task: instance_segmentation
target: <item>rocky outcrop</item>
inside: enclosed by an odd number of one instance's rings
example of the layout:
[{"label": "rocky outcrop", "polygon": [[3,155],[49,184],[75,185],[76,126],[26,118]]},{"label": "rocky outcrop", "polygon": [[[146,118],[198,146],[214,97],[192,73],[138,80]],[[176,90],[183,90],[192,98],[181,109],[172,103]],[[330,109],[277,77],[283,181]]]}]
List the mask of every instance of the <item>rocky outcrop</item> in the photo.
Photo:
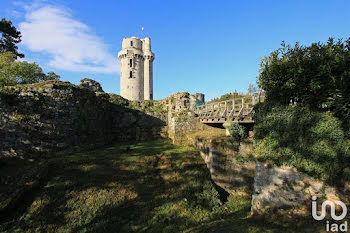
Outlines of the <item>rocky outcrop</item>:
[{"label": "rocky outcrop", "polygon": [[87,88],[80,86],[76,86],[68,82],[48,81],[47,82],[28,85],[20,85],[3,89],[0,93],[0,157],[8,157],[15,156],[26,157],[36,155],[48,155],[54,152],[64,150],[78,150],[82,148],[105,144],[115,141],[128,140],[142,140],[160,137],[165,124],[162,120],[139,111],[127,108],[109,101],[110,96],[102,92],[95,92],[99,85],[93,85],[97,88]]},{"label": "rocky outcrop", "polygon": [[286,166],[273,166],[259,162],[257,162],[256,166],[252,199],[251,211],[253,215],[261,215],[280,208],[292,208],[294,207],[307,209],[310,205],[311,197],[315,195],[319,199],[323,199],[325,198],[332,201],[340,199],[340,195],[335,188],[327,185],[323,182],[312,178],[304,173],[297,171],[294,167]]},{"label": "rocky outcrop", "polygon": [[103,90],[100,84],[96,81],[91,79],[85,78],[81,80],[80,81],[80,85],[78,86],[84,87],[94,92],[103,92]]}]

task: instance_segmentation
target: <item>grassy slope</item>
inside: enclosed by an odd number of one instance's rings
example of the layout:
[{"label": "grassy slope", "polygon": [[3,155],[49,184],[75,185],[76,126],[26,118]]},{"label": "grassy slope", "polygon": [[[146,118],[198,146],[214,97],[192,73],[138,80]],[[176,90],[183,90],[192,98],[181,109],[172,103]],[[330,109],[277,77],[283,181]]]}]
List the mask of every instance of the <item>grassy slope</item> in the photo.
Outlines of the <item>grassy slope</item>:
[{"label": "grassy slope", "polygon": [[231,195],[225,204],[221,205],[217,197],[217,193],[210,181],[209,173],[202,159],[193,148],[173,145],[166,140],[159,140],[129,144],[117,144],[84,153],[69,154],[49,159],[49,173],[45,183],[28,203],[28,207],[10,220],[1,223],[0,231],[37,232],[177,232],[181,231],[192,232],[221,232],[292,232],[275,225],[270,225],[249,218],[250,200],[250,193],[246,192],[240,195]]}]

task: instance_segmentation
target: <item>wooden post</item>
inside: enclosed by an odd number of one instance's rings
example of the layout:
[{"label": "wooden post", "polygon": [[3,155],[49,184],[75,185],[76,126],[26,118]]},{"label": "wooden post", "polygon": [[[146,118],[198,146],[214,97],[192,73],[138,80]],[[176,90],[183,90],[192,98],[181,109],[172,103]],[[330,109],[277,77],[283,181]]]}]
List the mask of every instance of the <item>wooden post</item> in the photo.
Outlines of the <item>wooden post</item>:
[{"label": "wooden post", "polygon": [[244,116],[244,102],[245,104],[244,98],[242,98],[242,113]]},{"label": "wooden post", "polygon": [[232,102],[233,116],[235,113],[235,99],[233,99]]}]

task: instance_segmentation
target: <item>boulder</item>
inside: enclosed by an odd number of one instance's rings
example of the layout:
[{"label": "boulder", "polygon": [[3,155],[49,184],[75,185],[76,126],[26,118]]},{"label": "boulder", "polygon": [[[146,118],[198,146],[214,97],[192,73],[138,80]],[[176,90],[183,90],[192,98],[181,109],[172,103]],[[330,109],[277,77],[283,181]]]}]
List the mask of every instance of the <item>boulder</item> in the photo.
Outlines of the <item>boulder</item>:
[{"label": "boulder", "polygon": [[85,78],[81,80],[80,81],[80,85],[78,86],[84,87],[94,92],[103,92],[103,90],[100,84],[96,81],[91,79]]}]

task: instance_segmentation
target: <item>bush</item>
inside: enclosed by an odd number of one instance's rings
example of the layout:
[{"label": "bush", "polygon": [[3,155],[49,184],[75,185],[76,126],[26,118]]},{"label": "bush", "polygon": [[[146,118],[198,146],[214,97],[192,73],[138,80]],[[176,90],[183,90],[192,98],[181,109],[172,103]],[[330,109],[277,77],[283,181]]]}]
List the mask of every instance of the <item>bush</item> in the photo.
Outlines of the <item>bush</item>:
[{"label": "bush", "polygon": [[291,102],[306,106],[313,110],[326,112],[330,111],[342,121],[344,127],[350,129],[350,66],[348,65],[350,60],[350,38],[344,41],[340,40],[336,41],[331,38],[325,43],[313,43],[309,46],[302,46],[296,43],[294,47],[283,43],[281,47],[266,57],[262,59],[258,78],[259,86],[265,91],[266,101],[273,105],[278,104],[287,106]]},{"label": "bush", "polygon": [[328,182],[334,184],[345,180],[350,181],[350,174],[347,168],[350,164],[350,143],[347,139],[343,130],[339,119],[335,117],[329,112],[312,112],[306,107],[295,106],[281,106],[272,108],[267,114],[258,116],[254,130],[255,134],[254,144],[255,146],[255,155],[258,160],[266,161],[267,160],[277,165],[291,165],[304,172],[310,175]]},{"label": "bush", "polygon": [[238,124],[239,123],[231,122],[226,122],[224,126],[229,132],[231,136],[235,141],[240,142],[246,137],[245,131],[244,127]]}]

